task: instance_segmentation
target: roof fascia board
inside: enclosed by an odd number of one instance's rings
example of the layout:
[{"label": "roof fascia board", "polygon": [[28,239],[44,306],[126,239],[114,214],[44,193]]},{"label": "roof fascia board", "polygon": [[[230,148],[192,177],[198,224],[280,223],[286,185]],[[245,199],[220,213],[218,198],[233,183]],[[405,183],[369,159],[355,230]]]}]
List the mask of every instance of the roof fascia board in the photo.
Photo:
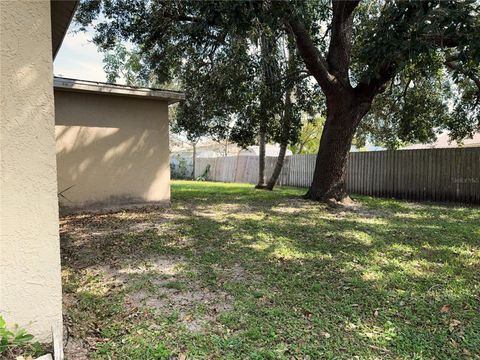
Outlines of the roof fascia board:
[{"label": "roof fascia board", "polygon": [[56,78],[54,80],[54,88],[61,91],[82,92],[131,97],[138,97],[155,100],[160,100],[167,101],[171,104],[181,101],[185,99],[185,94],[178,92],[165,90],[144,88],[137,88],[125,86],[119,86],[112,84],[98,83],[79,80]]}]

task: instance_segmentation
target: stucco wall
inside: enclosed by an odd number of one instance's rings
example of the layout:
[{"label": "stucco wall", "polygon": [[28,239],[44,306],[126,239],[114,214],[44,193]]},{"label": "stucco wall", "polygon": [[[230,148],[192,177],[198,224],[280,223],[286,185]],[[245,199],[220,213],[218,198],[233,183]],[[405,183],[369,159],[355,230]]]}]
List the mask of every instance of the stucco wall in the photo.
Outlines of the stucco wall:
[{"label": "stucco wall", "polygon": [[56,144],[59,192],[69,188],[63,194],[66,198],[60,197],[61,206],[68,208],[93,208],[152,202],[168,203],[170,199],[170,179],[168,133],[168,105],[166,101],[102,94],[73,92],[55,89],[55,100]]},{"label": "stucco wall", "polygon": [[38,340],[49,341],[52,325],[62,325],[60,261],[58,226],[58,211],[55,154],[52,58],[50,27],[50,1],[0,1],[1,83],[0,156],[1,169],[0,174],[0,312],[10,326],[16,323],[37,335]]}]

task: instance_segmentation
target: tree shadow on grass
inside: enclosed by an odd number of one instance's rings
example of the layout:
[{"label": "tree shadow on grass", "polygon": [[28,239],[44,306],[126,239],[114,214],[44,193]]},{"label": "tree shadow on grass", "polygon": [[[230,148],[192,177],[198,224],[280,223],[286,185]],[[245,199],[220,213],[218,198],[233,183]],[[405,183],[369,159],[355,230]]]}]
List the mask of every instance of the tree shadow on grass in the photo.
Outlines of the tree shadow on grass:
[{"label": "tree shadow on grass", "polygon": [[[185,263],[172,280],[186,283],[186,291],[190,291],[192,283],[213,293],[227,292],[232,298],[233,308],[210,317],[212,331],[197,333],[176,328],[182,335],[167,341],[168,345],[188,352],[215,351],[219,354],[249,357],[257,351],[260,355],[283,348],[282,356],[298,356],[351,358],[356,355],[361,357],[406,358],[418,357],[455,358],[467,353],[473,353],[479,346],[478,293],[478,257],[469,256],[469,251],[479,251],[478,241],[465,228],[475,223],[469,218],[461,222],[441,219],[441,215],[420,214],[411,207],[351,212],[277,198],[262,202],[253,210],[246,198],[226,205],[216,199],[207,203],[200,202],[200,197],[195,196],[189,200],[180,200],[172,210],[151,209],[144,212],[136,211],[83,218],[77,224],[75,218],[70,218],[62,239],[64,267],[74,273],[103,264],[119,269],[139,266],[159,256],[181,256]],[[162,322],[168,332],[179,323],[169,324]],[[106,317],[113,322],[121,320],[113,314]],[[108,303],[112,294],[100,295]],[[223,340],[219,340],[218,328],[223,329]],[[151,317],[144,321],[156,322],[156,317]],[[149,224],[147,229],[142,229],[143,222]],[[108,328],[108,321],[99,325]],[[446,304],[449,311],[441,311]]]}]

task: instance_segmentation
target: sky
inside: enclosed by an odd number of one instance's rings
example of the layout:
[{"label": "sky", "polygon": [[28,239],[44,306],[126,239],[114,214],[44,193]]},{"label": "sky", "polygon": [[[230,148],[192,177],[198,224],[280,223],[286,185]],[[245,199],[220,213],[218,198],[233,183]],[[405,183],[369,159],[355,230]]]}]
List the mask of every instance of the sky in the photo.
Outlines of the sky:
[{"label": "sky", "polygon": [[106,81],[106,77],[103,69],[102,54],[98,52],[96,47],[92,42],[93,33],[91,30],[87,32],[74,32],[71,27],[66,35],[54,62],[54,75],[59,76],[84,80],[102,81]]}]

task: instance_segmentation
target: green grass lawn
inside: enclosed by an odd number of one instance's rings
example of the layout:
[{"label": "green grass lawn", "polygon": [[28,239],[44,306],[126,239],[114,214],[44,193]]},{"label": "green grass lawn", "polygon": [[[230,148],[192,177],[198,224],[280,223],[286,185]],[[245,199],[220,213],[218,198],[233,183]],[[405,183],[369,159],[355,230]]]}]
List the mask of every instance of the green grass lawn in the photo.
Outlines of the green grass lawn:
[{"label": "green grass lawn", "polygon": [[69,333],[67,352],[71,359],[93,358],[116,359],[217,359],[353,359],[433,359],[480,358],[480,209],[406,202],[355,196],[356,205],[348,208],[333,208],[300,199],[301,189],[284,188],[269,192],[253,189],[251,185],[176,181],[172,185],[172,207],[168,209],[151,208],[100,215],[79,215],[62,218],[61,226],[64,307]]}]

